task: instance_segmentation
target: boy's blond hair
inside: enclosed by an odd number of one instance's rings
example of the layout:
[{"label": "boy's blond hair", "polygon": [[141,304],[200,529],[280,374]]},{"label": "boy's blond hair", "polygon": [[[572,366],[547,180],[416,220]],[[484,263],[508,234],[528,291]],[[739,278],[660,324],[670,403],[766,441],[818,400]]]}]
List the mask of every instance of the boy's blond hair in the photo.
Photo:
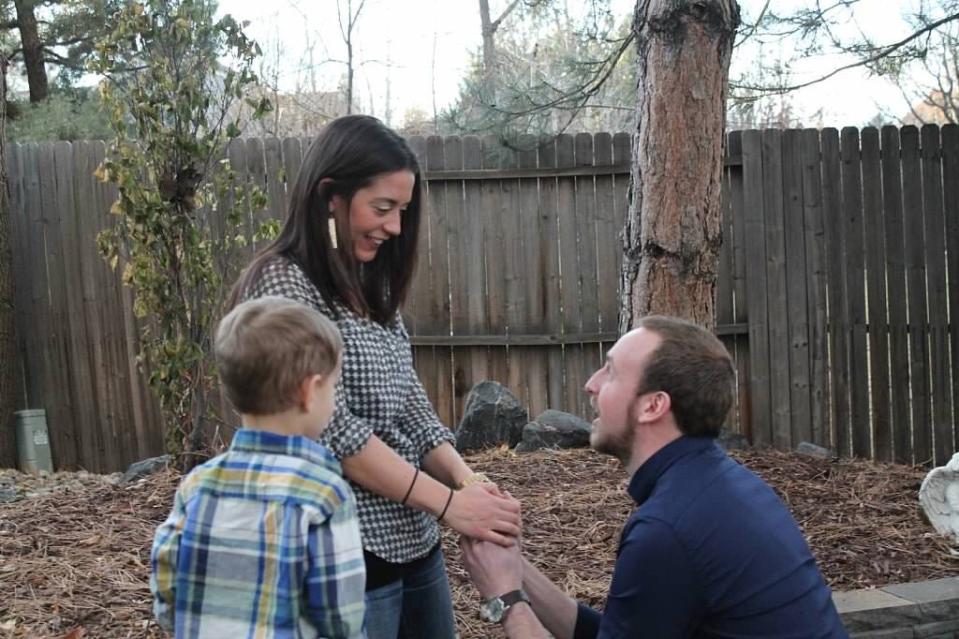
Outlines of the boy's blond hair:
[{"label": "boy's blond hair", "polygon": [[301,303],[277,296],[266,296],[238,304],[221,321],[217,329],[214,351],[219,374],[227,396],[240,413],[255,415],[269,415],[283,412],[295,405],[297,390],[306,378],[313,375],[328,375],[335,369],[343,348],[341,335],[334,323],[317,311]]}]

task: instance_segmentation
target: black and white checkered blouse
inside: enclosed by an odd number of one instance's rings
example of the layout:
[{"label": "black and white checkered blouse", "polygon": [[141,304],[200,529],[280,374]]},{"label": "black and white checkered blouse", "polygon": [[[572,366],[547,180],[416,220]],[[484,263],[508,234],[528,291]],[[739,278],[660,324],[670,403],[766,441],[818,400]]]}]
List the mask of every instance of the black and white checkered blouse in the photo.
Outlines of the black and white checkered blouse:
[{"label": "black and white checkered blouse", "polygon": [[[344,305],[336,303],[339,320],[334,318],[319,291],[297,264],[283,257],[278,257],[265,264],[259,277],[246,292],[247,299],[270,295],[277,295],[307,304],[334,320],[342,334],[345,346],[341,379],[336,389],[336,408],[332,420],[320,440],[341,459],[358,453],[374,434],[412,465],[419,467],[423,456],[441,443],[455,441],[452,432],[440,422],[413,368],[409,338],[400,316],[385,326],[355,314]],[[356,495],[364,549],[389,562],[404,563],[423,557],[439,542],[439,527],[432,516],[396,503],[351,482]]]}]

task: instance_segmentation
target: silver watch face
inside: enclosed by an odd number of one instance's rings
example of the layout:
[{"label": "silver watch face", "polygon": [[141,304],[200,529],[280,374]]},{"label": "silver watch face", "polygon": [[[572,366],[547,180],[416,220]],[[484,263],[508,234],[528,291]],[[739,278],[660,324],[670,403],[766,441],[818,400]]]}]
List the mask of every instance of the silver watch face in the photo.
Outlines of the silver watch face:
[{"label": "silver watch face", "polygon": [[480,616],[482,620],[493,623],[499,623],[502,619],[504,612],[504,607],[503,602],[499,597],[483,600],[480,607]]}]

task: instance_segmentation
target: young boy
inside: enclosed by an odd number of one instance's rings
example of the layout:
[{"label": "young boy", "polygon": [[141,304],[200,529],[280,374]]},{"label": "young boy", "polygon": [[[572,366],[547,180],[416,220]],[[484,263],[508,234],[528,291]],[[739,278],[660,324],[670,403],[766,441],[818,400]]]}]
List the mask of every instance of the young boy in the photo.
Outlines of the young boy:
[{"label": "young boy", "polygon": [[170,516],[157,530],[151,555],[154,613],[160,625],[180,638],[362,638],[365,580],[364,560],[353,494],[332,452],[315,442],[334,412],[334,388],[340,373],[342,341],[336,326],[316,311],[280,297],[265,297],[239,304],[219,323],[214,354],[226,395],[241,414],[242,424],[227,452],[194,469],[181,481]]}]

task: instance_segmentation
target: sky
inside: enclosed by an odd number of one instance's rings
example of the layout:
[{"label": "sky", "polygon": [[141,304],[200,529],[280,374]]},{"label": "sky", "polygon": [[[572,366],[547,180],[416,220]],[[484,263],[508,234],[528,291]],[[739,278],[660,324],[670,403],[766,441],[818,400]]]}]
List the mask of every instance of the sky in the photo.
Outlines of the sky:
[{"label": "sky", "polygon": [[[461,80],[481,45],[478,0],[366,0],[355,30],[356,82],[361,110],[400,125],[407,110],[416,108],[431,115],[434,101],[440,110],[456,98]],[[291,91],[315,84],[319,90],[335,90],[346,65],[328,60],[344,60],[347,52],[337,25],[337,0],[220,0],[220,11],[250,22],[247,31],[266,51],[265,61],[277,69],[280,90]],[[891,83],[880,78],[869,78],[860,71],[847,71],[826,82],[799,92],[793,98],[796,109],[809,117],[822,110],[821,121],[809,121],[807,125],[840,126],[864,124],[880,111],[905,112],[905,104],[899,92]],[[844,27],[849,32],[859,27],[888,41],[900,39],[907,31],[901,16],[917,0],[861,0],[855,23]],[[845,60],[826,56],[808,58],[792,67],[793,78],[798,81],[822,75]],[[734,52],[733,74],[754,64],[757,56],[778,56],[777,48],[765,46],[761,53],[751,44]],[[611,7],[617,18],[627,18],[636,3],[630,0],[611,0]],[[745,20],[753,19],[764,4],[763,0],[739,0]],[[786,12],[801,0],[772,0],[776,11]],[[494,18],[508,4],[507,0],[489,0]],[[339,0],[344,9],[348,1],[356,7],[358,0]],[[575,0],[567,0],[572,8],[581,4]],[[312,59],[307,51],[312,45]]]}]

